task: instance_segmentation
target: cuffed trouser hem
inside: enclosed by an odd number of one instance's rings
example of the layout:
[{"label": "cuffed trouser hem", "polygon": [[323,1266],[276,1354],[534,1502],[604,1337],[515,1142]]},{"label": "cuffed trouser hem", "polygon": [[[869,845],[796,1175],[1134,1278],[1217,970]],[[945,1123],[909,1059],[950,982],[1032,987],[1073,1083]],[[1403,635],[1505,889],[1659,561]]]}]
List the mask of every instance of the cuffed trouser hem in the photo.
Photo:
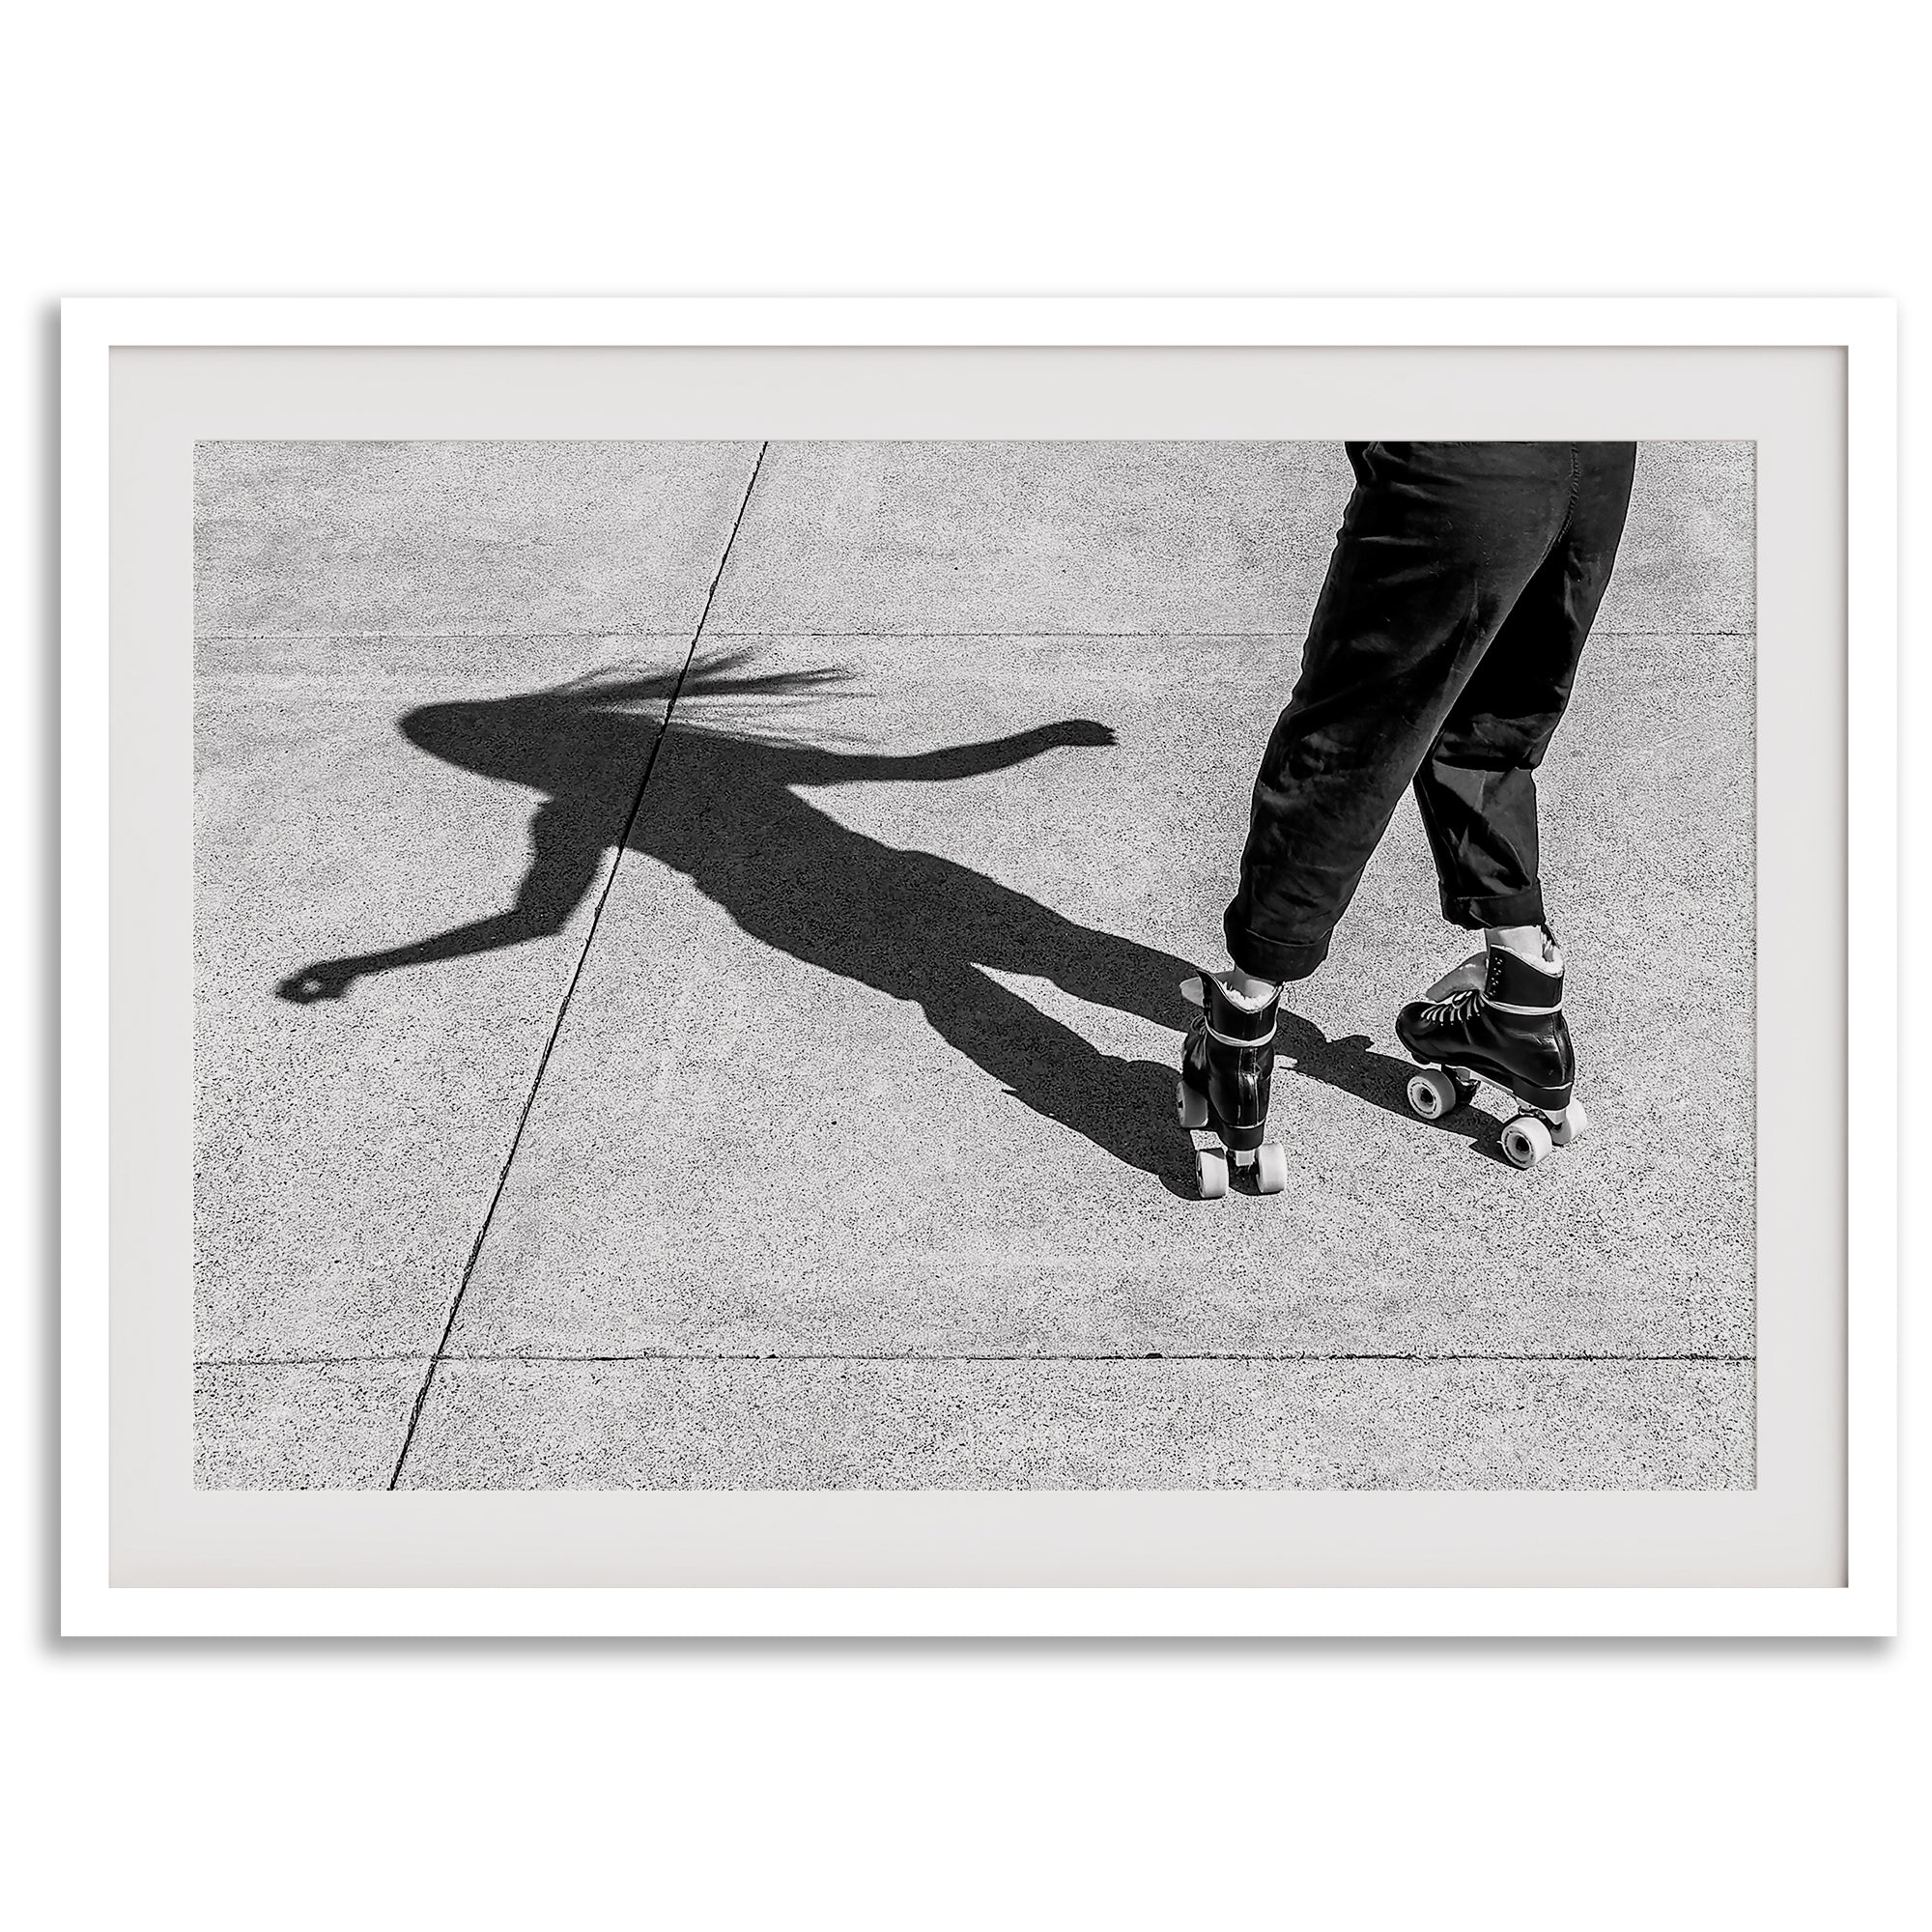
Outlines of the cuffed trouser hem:
[{"label": "cuffed trouser hem", "polygon": [[1329,952],[1332,934],[1307,944],[1293,945],[1269,940],[1236,923],[1231,917],[1224,920],[1224,932],[1231,959],[1239,970],[1257,978],[1288,982],[1310,977],[1323,962]]},{"label": "cuffed trouser hem", "polygon": [[1476,897],[1452,897],[1444,894],[1441,903],[1444,917],[1453,923],[1471,928],[1521,925],[1542,925],[1547,922],[1541,887],[1537,885],[1516,893]]}]

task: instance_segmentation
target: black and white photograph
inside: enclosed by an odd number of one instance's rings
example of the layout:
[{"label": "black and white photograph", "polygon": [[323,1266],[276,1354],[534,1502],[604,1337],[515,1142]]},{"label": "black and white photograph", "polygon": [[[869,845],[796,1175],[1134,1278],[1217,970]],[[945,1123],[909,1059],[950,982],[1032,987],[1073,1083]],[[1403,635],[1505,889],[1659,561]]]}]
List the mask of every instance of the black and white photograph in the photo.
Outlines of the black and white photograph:
[{"label": "black and white photograph", "polygon": [[202,1490],[1747,1491],[1755,1487],[1755,453],[1749,441],[752,440],[202,440],[194,447],[195,1483]]},{"label": "black and white photograph", "polygon": [[1930,1469],[1916,1094],[1927,1065],[1924,596],[1932,382],[1910,380],[1932,298],[1920,71],[1893,7],[1782,20],[1725,8],[979,6],[126,8],[28,9],[10,38],[11,578],[24,605],[10,704],[23,937],[0,951],[26,1099],[0,1172],[14,1192],[15,1634],[0,1694],[19,1776],[6,1894],[29,1932],[1873,1932],[1917,1921],[1932,1669],[1910,1614]]}]

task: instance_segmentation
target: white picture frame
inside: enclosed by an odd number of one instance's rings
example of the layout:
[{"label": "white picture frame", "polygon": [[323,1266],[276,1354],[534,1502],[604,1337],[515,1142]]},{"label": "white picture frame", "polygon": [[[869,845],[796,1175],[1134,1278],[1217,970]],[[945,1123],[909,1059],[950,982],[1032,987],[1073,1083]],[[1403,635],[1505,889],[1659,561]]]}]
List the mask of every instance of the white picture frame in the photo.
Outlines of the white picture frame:
[{"label": "white picture frame", "polygon": [[[71,1635],[1882,1635],[1895,1631],[1897,1556],[1897,878],[1896,328],[1893,304],[1876,299],[718,298],[83,298],[64,304],[62,334],[62,1632]],[[1861,931],[1855,993],[1846,1012],[1845,1578],[1839,1588],[1595,1588],[937,1587],[449,1587],[116,1583],[110,1556],[109,1269],[140,1259],[112,1251],[103,1197],[112,1112],[109,1012],[109,923],[99,855],[108,849],[115,750],[99,722],[109,713],[111,363],[116,349],[645,347],[649,346],[909,348],[969,345],[1088,348],[1245,346],[1546,350],[1615,347],[1831,348],[1844,355],[1849,895]]]}]

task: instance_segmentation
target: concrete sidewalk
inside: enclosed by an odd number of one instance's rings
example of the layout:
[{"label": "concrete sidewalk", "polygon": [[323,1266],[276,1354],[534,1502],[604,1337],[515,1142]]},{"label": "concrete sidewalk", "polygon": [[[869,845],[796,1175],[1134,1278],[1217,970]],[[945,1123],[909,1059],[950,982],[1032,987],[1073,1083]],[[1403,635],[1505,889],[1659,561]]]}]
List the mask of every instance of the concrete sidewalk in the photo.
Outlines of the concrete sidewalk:
[{"label": "concrete sidewalk", "polygon": [[1571,1006],[1596,1133],[1525,1175],[1499,1156],[1500,1102],[1434,1128],[1408,1118],[1393,1009],[1467,947],[1441,922],[1415,815],[1400,812],[1321,974],[1298,989],[1273,1117],[1292,1162],[1288,1193],[1200,1204],[1171,1101],[1183,974],[1218,951],[1255,757],[1289,686],[1348,484],[1339,447],[1316,444],[204,444],[198,469],[198,1481],[212,1487],[1748,1487],[1753,1480],[1752,492],[1748,445],[1645,445],[1624,556],[1544,781],[1547,878],[1572,961]]}]

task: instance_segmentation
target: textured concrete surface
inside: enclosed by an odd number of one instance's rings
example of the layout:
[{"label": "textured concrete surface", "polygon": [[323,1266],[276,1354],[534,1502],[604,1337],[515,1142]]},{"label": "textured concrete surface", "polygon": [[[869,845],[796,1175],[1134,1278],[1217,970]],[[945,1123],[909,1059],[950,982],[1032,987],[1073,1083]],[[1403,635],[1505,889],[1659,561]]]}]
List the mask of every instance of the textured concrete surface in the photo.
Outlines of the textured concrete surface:
[{"label": "textured concrete surface", "polygon": [[[1219,636],[1293,632],[1296,646],[1321,584],[1351,478],[1342,445],[1332,442],[1034,442],[779,443],[769,451],[711,619],[716,633],[1147,633]],[[1645,443],[1618,570],[1601,617],[1605,629],[1750,631],[1754,620],[1754,447],[1748,443]]]},{"label": "textured concrete surface", "polygon": [[298,1364],[199,1365],[196,1370],[194,1483],[197,1489],[384,1489],[389,1482],[412,1406],[424,1378],[425,1359]]},{"label": "textured concrete surface", "polygon": [[[1499,1105],[1434,1129],[1406,1116],[1393,1009],[1467,948],[1440,920],[1414,812],[1401,811],[1321,975],[1301,987],[1274,1116],[1293,1166],[1287,1196],[1198,1204],[1170,1103],[1182,973],[1215,958],[1255,756],[1290,684],[1347,485],[1337,445],[776,445],[768,452],[661,755],[657,730],[755,453],[755,445],[204,445],[198,499],[198,1346],[210,1364],[303,1359],[300,1369],[212,1369],[204,1453],[242,1488],[373,1467],[341,1406],[373,1355],[409,1363],[401,1409],[370,1380],[370,1430],[401,1432],[426,1355],[457,1311],[403,1481],[455,1486],[807,1481],[890,1485],[1734,1486],[1750,1482],[1752,1308],[1751,453],[1747,445],[1645,445],[1620,570],[1544,781],[1547,865],[1597,1133],[1526,1176],[1499,1158]],[[643,771],[651,780],[589,947],[591,914]]]},{"label": "textured concrete surface", "polygon": [[592,441],[386,441],[203,442],[196,459],[196,625],[198,638],[327,633],[340,638],[685,631],[696,624],[756,452],[756,444]]},{"label": "textured concrete surface", "polygon": [[1264,633],[1282,630],[1284,608],[1305,612],[1319,588],[1350,477],[1338,442],[781,442],[768,455],[711,620],[719,633]]},{"label": "textured concrete surface", "polygon": [[[1683,757],[1683,743],[1715,725],[1748,745],[1740,639],[1601,639],[1548,814],[1553,895],[1577,966],[1572,1011],[1602,1132],[1527,1176],[1499,1157],[1501,1103],[1439,1129],[1408,1117],[1396,1006],[1468,948],[1440,919],[1417,823],[1407,811],[1370,873],[1331,969],[1299,989],[1272,1118],[1291,1159],[1284,1198],[1192,1199],[1191,1144],[1170,1118],[1184,974],[1217,946],[1252,767],[1294,652],[1288,640],[1110,639],[840,639],[843,694],[783,714],[786,740],[758,740],[681,706],[462,1308],[452,1347],[475,1353],[1062,1352],[1715,1353],[1747,1351],[1752,1329],[1749,952],[1749,797],[1734,762]],[[825,665],[824,640],[769,641],[757,668],[777,677]],[[1065,719],[1104,722],[1119,743],[1035,746],[1025,733]],[[1657,930],[1699,939],[1660,950]]]},{"label": "textured concrete surface", "polygon": [[1754,443],[1658,441],[1641,443],[1631,505],[1614,579],[1598,616],[1602,631],[1753,633],[1755,626],[1755,447]]},{"label": "textured concrete surface", "polygon": [[1648,1490],[1751,1487],[1750,1365],[1726,1363],[1238,1361],[451,1363],[439,1368],[402,1486],[434,1489],[1533,1489]]}]

